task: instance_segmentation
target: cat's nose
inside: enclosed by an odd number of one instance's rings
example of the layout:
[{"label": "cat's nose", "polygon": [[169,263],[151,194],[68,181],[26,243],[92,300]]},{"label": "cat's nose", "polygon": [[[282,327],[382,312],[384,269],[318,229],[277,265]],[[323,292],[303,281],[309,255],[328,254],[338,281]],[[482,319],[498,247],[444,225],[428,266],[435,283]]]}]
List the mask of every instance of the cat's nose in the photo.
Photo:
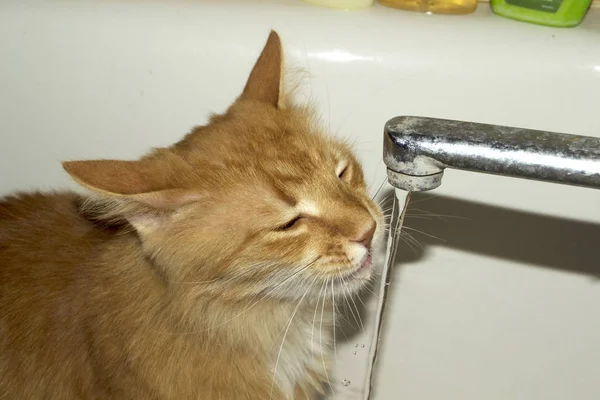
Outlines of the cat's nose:
[{"label": "cat's nose", "polygon": [[370,223],[367,228],[362,231],[353,241],[359,243],[363,245],[367,248],[370,248],[374,235],[376,229],[376,225],[375,221],[371,220]]}]

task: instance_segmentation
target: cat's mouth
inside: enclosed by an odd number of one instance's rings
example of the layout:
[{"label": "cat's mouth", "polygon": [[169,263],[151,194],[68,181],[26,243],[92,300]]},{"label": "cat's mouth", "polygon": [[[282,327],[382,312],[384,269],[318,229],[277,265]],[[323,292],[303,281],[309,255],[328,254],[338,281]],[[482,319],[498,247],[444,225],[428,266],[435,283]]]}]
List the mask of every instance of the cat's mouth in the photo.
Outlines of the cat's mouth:
[{"label": "cat's mouth", "polygon": [[343,274],[340,278],[341,281],[354,280],[354,279],[361,280],[368,280],[371,276],[373,263],[372,254],[370,250],[363,259],[360,265],[348,273]]},{"label": "cat's mouth", "polygon": [[369,251],[363,261],[361,265],[354,271],[353,275],[357,276],[367,275],[365,276],[370,277],[373,263],[372,258],[372,253]]}]

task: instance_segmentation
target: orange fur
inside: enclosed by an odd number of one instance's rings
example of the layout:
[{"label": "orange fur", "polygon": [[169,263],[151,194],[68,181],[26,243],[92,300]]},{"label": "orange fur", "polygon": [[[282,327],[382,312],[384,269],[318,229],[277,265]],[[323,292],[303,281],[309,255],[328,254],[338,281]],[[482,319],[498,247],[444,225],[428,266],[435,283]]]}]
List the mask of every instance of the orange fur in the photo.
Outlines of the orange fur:
[{"label": "orange fur", "polygon": [[325,390],[332,331],[331,297],[354,294],[372,275],[368,251],[382,231],[381,210],[368,198],[362,171],[348,146],[322,134],[307,109],[287,104],[281,93],[282,50],[278,35],[272,31],[240,97],[223,115],[214,115],[208,125],[197,128],[171,147],[159,149],[136,161],[99,160],[64,162],[65,171],[92,193],[86,198],[73,193],[22,194],[0,200],[0,399],[200,399],[204,400],[311,399]]}]

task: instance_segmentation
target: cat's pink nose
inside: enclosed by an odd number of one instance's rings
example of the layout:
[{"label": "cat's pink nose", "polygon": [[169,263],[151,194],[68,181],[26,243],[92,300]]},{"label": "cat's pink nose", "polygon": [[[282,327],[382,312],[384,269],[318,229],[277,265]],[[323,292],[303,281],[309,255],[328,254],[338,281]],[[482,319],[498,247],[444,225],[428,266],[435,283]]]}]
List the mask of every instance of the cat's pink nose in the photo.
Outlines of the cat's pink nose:
[{"label": "cat's pink nose", "polygon": [[352,240],[355,242],[360,243],[366,247],[366,248],[370,248],[374,235],[376,229],[376,225],[375,221],[371,221],[371,222],[368,228],[361,233],[358,237],[359,238]]}]

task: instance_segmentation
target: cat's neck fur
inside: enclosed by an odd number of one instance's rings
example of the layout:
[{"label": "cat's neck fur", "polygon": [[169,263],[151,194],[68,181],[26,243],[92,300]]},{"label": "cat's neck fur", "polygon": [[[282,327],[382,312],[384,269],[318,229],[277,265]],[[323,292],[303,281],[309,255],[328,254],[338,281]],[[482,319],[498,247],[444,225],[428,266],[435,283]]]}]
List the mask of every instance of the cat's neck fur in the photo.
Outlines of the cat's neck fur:
[{"label": "cat's neck fur", "polygon": [[[106,331],[95,332],[100,336],[120,330],[123,348],[131,360],[148,358],[148,348],[156,348],[157,364],[165,361],[159,356],[163,351],[161,345],[182,350],[179,364],[172,366],[173,379],[182,376],[182,364],[189,363],[190,371],[200,361],[193,355],[202,353],[212,348],[231,349],[229,363],[239,362],[237,351],[242,351],[255,361],[259,361],[274,372],[274,392],[281,391],[284,398],[292,398],[296,384],[309,370],[321,375],[330,364],[331,330],[333,323],[331,300],[319,301],[308,296],[298,303],[278,299],[260,298],[228,298],[217,295],[206,295],[202,282],[170,282],[158,272],[159,268],[145,255],[135,235],[131,232],[125,241],[123,236],[103,243],[97,271],[104,271],[96,279],[109,286],[128,288],[119,294],[124,298],[111,300],[129,304],[127,315],[120,308],[100,310],[97,315],[115,321],[115,326],[106,326]],[[93,304],[110,304],[111,299],[103,296],[113,297],[117,291],[106,289],[93,292],[89,301]],[[318,386],[318,382],[305,382],[308,388]],[[205,350],[201,352],[189,352],[200,347]],[[165,370],[163,366],[161,376],[165,380]]]}]

